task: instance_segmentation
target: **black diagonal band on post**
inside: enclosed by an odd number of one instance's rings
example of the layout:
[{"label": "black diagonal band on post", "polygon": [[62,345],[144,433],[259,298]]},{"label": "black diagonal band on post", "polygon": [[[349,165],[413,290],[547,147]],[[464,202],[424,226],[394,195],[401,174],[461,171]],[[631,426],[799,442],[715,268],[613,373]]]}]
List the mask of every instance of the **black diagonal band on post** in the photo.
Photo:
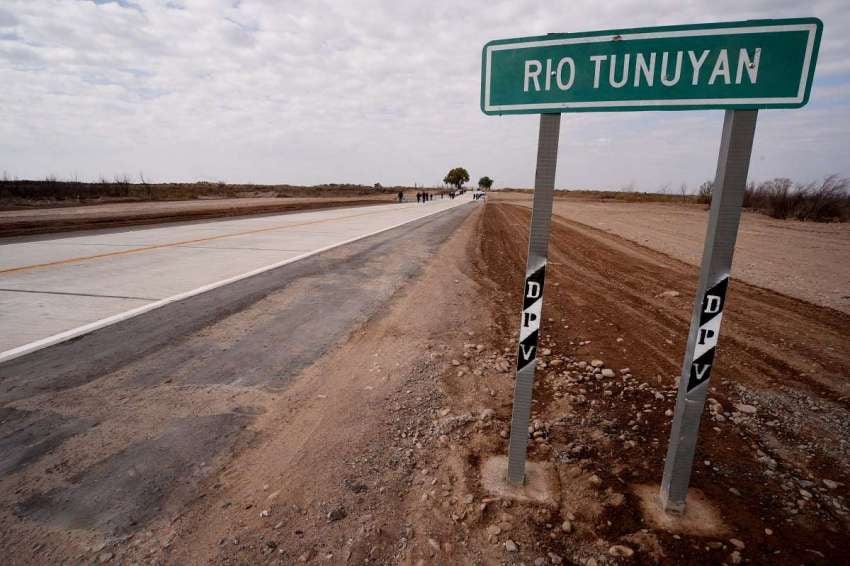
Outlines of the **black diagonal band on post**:
[{"label": "black diagonal band on post", "polygon": [[524,483],[529,423],[539,331],[542,314],[542,302],[550,227],[560,126],[560,114],[541,114],[532,214],[525,284],[523,291],[523,308],[517,357],[517,367],[508,455],[508,482],[515,485]]}]

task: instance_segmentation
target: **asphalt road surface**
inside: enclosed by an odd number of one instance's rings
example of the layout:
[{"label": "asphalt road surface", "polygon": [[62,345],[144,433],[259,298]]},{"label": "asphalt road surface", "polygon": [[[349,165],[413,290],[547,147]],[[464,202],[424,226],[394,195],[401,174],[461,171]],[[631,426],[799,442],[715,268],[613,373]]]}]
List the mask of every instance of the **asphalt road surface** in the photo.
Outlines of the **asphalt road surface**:
[{"label": "asphalt road surface", "polygon": [[[55,538],[56,548],[93,536],[121,536],[142,529],[156,518],[174,516],[195,496],[198,483],[218,472],[236,443],[251,442],[250,423],[262,413],[269,398],[287,387],[291,379],[379,312],[419,271],[436,250],[477,207],[436,203],[434,209],[450,209],[159,308],[85,335],[0,364],[0,510],[0,546],[24,562],[44,559],[31,537]],[[402,217],[429,214],[424,207],[402,205],[381,214],[377,206],[367,228],[363,216],[353,218],[338,210],[327,212],[348,228],[340,237],[349,237],[374,226],[376,216],[387,226]],[[186,285],[197,285],[196,271],[201,270],[211,279],[233,273],[220,265],[191,262],[186,272]],[[268,238],[278,224],[294,226],[294,218],[250,219],[271,229],[258,237]],[[228,257],[243,270],[255,264],[237,261],[240,255],[247,255],[248,242],[235,238],[242,246]],[[43,250],[42,263],[74,255],[66,250]],[[152,281],[153,288],[168,293],[181,290],[165,281]],[[174,268],[189,251],[167,249]],[[103,266],[122,281],[132,282],[134,276]],[[327,245],[331,236],[327,234],[312,245]],[[257,262],[277,259],[260,253]],[[157,242],[151,235],[136,242]],[[188,229],[208,231],[192,224]],[[122,232],[125,238],[140,233]]]},{"label": "asphalt road surface", "polygon": [[65,234],[54,236],[10,238],[0,243],[0,361],[83,333],[88,330],[220,284],[349,241],[464,204],[470,196],[438,199],[425,204],[408,203],[322,210],[311,212],[256,216],[227,220],[192,222],[141,228]]}]

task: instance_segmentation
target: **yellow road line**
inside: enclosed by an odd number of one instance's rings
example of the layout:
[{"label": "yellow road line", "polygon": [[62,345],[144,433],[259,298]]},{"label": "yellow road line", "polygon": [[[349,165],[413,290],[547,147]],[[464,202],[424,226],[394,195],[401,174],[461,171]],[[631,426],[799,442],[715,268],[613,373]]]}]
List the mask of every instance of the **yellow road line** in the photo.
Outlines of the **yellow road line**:
[{"label": "yellow road line", "polygon": [[[27,271],[43,268],[69,264],[109,257],[121,256],[158,249],[216,240],[227,238],[309,225],[383,213],[385,210],[367,212],[332,218],[315,220],[292,224],[251,230],[240,232],[168,243],[158,244],[131,249],[78,257],[32,265],[0,269],[0,274]],[[411,208],[409,205],[403,208]]]}]

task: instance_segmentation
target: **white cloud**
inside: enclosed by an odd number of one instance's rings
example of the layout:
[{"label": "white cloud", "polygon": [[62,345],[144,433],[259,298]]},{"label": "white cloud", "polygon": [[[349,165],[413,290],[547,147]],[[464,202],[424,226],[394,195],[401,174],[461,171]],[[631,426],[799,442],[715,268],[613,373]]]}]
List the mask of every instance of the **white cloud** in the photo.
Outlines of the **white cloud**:
[{"label": "white cloud", "polygon": [[[752,172],[756,179],[780,175],[807,179],[833,172],[850,175],[850,165],[843,156],[850,144],[850,44],[842,33],[850,24],[850,12],[843,2],[817,2],[801,9],[796,1],[761,0],[742,8],[733,1],[677,2],[574,2],[550,5],[528,0],[501,3],[483,2],[332,1],[296,3],[269,1],[182,0],[154,1],[6,0],[0,12],[0,169],[20,177],[71,176],[87,179],[143,171],[147,179],[306,183],[338,182],[437,183],[449,167],[463,163],[474,175],[490,175],[499,185],[528,186],[533,181],[537,119],[533,116],[487,117],[478,108],[481,46],[489,39],[545,33],[707,21],[818,15],[826,24],[817,77],[810,106],[800,111],[765,111],[760,114]],[[564,115],[558,185],[620,187],[632,182],[645,190],[685,181],[692,186],[713,175],[723,113],[719,112]]]}]

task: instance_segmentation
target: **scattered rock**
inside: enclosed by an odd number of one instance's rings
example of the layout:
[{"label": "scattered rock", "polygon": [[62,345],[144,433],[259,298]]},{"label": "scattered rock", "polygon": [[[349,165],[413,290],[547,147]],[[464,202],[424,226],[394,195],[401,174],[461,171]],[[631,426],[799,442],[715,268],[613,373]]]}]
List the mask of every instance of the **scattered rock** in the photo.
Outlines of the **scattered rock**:
[{"label": "scattered rock", "polygon": [[656,296],[658,298],[669,298],[681,296],[679,292],[674,290],[667,290],[663,292]]},{"label": "scattered rock", "polygon": [[552,350],[548,348],[544,348],[542,351],[542,355],[545,356],[549,356],[552,354]]},{"label": "scattered rock", "polygon": [[740,564],[742,561],[742,556],[740,552],[736,550],[732,552],[729,556],[729,562],[734,565]]},{"label": "scattered rock", "polygon": [[114,554],[111,552],[103,552],[105,553],[101,553],[98,557],[98,562],[102,564],[110,561],[114,558]]},{"label": "scattered rock", "polygon": [[736,409],[740,412],[746,414],[754,414],[757,412],[757,408],[755,406],[741,403],[736,405]]},{"label": "scattered rock", "polygon": [[350,490],[355,493],[362,493],[368,491],[368,487],[364,484],[358,481],[347,479],[342,483]]},{"label": "scattered rock", "polygon": [[492,524],[494,525],[489,525],[486,530],[489,536],[497,536],[501,533],[501,529],[498,525]]},{"label": "scattered rock", "polygon": [[731,544],[740,550],[744,549],[746,546],[744,542],[739,539],[734,538],[730,538],[732,539],[729,539],[730,545]]},{"label": "scattered rock", "polygon": [[490,408],[486,408],[481,411],[480,416],[480,420],[482,421],[486,421],[492,418],[495,414],[494,410]]},{"label": "scattered rock", "polygon": [[838,482],[831,480],[827,479],[823,479],[822,482],[828,489],[833,490],[838,488],[840,484]]},{"label": "scattered rock", "polygon": [[562,564],[564,559],[560,556],[552,552],[548,552],[548,556],[552,564]]},{"label": "scattered rock", "polygon": [[518,552],[518,547],[512,540],[508,539],[505,543],[505,548],[507,552],[513,553]]},{"label": "scattered rock", "polygon": [[629,547],[622,545],[614,545],[609,548],[608,552],[611,556],[624,557],[630,557],[634,554],[634,550]]},{"label": "scattered rock", "polygon": [[329,522],[332,522],[340,520],[346,517],[347,513],[344,507],[340,506],[332,510],[327,514],[327,518]]},{"label": "scattered rock", "polygon": [[604,378],[611,378],[615,377],[615,373],[612,369],[604,368],[606,369],[602,369],[601,374]]},{"label": "scattered rock", "polygon": [[566,533],[571,533],[573,529],[572,521],[568,520],[564,520],[561,526],[562,531]]},{"label": "scattered rock", "polygon": [[598,359],[595,359],[590,362],[590,365],[594,368],[599,368],[605,365],[603,361]]}]

